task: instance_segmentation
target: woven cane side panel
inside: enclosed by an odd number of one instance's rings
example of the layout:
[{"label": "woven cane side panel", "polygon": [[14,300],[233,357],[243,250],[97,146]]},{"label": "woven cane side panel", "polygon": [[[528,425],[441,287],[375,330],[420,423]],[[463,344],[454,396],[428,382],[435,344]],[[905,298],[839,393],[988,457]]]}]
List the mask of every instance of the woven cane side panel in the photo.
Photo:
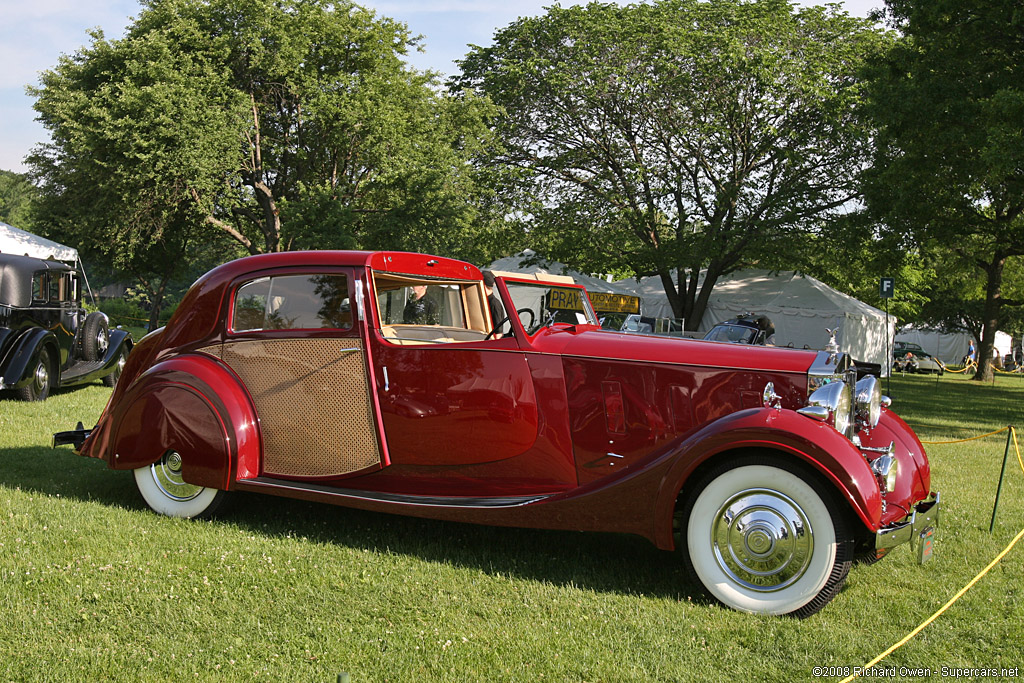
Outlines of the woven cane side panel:
[{"label": "woven cane side panel", "polygon": [[218,343],[210,346],[204,347],[197,349],[197,351],[209,354],[218,358],[221,358],[222,350],[222,345]]},{"label": "woven cane side panel", "polygon": [[290,339],[278,340],[229,342],[223,345],[223,359],[241,378],[250,392],[260,419],[264,448],[263,471],[268,474],[317,477],[338,476],[367,468],[380,462],[380,455],[373,423],[363,351],[358,339]]}]

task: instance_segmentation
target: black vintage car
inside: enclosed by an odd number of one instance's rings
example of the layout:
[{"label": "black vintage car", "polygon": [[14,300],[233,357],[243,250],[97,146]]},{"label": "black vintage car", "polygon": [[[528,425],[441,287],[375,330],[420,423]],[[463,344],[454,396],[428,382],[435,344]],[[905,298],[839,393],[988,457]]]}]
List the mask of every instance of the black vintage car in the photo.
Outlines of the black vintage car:
[{"label": "black vintage car", "polygon": [[109,330],[109,321],[102,312],[87,314],[81,305],[81,292],[77,270],[64,263],[0,253],[0,390],[12,390],[16,397],[29,401],[44,400],[53,389],[101,379],[105,385],[113,386],[119,377],[133,342],[126,330]]}]

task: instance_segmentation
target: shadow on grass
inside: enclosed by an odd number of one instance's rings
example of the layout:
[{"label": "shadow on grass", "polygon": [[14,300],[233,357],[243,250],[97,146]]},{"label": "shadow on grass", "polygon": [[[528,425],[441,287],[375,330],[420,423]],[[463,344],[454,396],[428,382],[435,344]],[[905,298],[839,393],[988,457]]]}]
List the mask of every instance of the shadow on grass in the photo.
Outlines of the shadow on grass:
[{"label": "shadow on grass", "polygon": [[[258,494],[233,492],[217,519],[248,533],[280,538],[296,538],[375,552],[405,555],[440,564],[481,571],[486,574],[508,576],[602,592],[642,595],[712,604],[688,578],[678,555],[658,550],[644,538],[624,535],[508,528],[439,521],[365,511]],[[123,509],[146,510],[130,473],[109,470],[101,461],[74,456],[69,449],[32,447],[0,449],[0,486],[80,501],[91,501]]]}]

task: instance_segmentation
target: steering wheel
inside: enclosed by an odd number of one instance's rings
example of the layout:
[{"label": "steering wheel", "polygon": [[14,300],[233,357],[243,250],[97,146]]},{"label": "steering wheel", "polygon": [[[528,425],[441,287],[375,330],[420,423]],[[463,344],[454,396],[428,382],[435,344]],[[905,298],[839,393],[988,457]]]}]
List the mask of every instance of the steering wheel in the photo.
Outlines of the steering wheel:
[{"label": "steering wheel", "polygon": [[[489,340],[493,335],[497,333],[504,324],[510,321],[510,316],[506,315],[503,319],[496,323],[495,327],[485,336],[484,340]],[[532,328],[536,320],[536,316],[532,308],[526,307],[517,310],[517,315],[520,315],[525,312],[530,314],[530,320],[529,324],[524,326],[528,329]]]}]

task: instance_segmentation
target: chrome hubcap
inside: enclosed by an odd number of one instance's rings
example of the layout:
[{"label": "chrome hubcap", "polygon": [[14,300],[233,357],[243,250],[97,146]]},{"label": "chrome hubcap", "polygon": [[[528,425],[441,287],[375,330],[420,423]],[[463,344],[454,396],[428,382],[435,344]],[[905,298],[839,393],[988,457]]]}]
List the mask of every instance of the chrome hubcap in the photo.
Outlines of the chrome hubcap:
[{"label": "chrome hubcap", "polygon": [[101,329],[97,334],[96,340],[97,348],[100,356],[104,355],[108,347],[109,340],[107,331]]},{"label": "chrome hubcap", "polygon": [[182,465],[182,460],[179,453],[170,450],[160,461],[151,465],[151,472],[155,482],[160,489],[168,498],[178,501],[185,501],[193,499],[203,491],[203,487],[198,486],[185,482],[181,477]]},{"label": "chrome hubcap", "polygon": [[117,365],[117,372],[120,374],[123,370],[125,366],[127,361],[126,357],[123,353],[119,358]]},{"label": "chrome hubcap", "polygon": [[48,385],[48,370],[45,362],[40,362],[37,367],[34,374],[34,383],[37,391],[41,390]]},{"label": "chrome hubcap", "polygon": [[736,494],[719,509],[712,522],[712,543],[716,560],[722,570],[736,583],[751,590],[762,592],[778,591],[792,585],[806,572],[813,550],[813,533],[805,513],[796,502],[777,491],[762,489],[751,489]]}]

